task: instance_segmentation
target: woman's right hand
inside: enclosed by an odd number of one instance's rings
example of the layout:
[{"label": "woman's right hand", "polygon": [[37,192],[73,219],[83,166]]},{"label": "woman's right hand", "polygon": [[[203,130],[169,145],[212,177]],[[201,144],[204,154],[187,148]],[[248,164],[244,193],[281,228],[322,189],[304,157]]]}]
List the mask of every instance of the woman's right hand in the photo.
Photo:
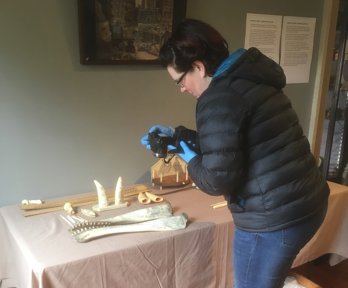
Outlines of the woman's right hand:
[{"label": "woman's right hand", "polygon": [[[169,137],[173,137],[174,133],[174,129],[172,127],[161,125],[153,125],[148,131],[148,133],[156,132],[159,134],[161,134]],[[148,134],[147,134],[143,136],[140,141],[142,145],[143,145],[147,148],[146,149],[150,150],[150,146]]]}]

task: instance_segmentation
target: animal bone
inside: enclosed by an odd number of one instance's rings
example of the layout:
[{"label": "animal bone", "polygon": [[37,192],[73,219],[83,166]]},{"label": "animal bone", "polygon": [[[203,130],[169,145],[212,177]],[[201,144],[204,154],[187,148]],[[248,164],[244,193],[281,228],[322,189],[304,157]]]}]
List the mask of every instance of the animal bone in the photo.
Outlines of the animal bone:
[{"label": "animal bone", "polygon": [[70,202],[66,202],[68,203],[65,203],[63,207],[66,212],[71,215],[76,213],[75,212],[75,211]]},{"label": "animal bone", "polygon": [[24,205],[34,204],[37,205],[43,204],[43,201],[39,199],[37,200],[29,200],[25,199],[23,200],[22,200],[21,204]]},{"label": "animal bone", "polygon": [[152,202],[150,201],[157,203],[161,202],[165,199],[162,197],[149,192],[142,192],[138,194],[138,201],[142,204],[149,204]]},{"label": "animal bone", "polygon": [[101,184],[95,180],[94,181],[97,188],[99,204],[92,207],[92,210],[97,211],[113,210],[112,209],[127,207],[129,203],[124,201],[123,198],[122,179],[123,178],[119,177],[116,186],[115,191],[114,204],[110,205],[108,203],[106,194],[105,190]]},{"label": "animal bone", "polygon": [[162,202],[164,200],[163,197],[159,196],[149,192],[145,192],[145,194],[147,197],[148,198],[152,201],[158,203],[158,202]]},{"label": "animal bone", "polygon": [[158,205],[144,208],[125,213],[120,215],[102,220],[104,222],[110,222],[113,224],[128,224],[133,223],[142,222],[159,218],[165,217],[172,216],[172,208],[170,204],[168,203],[165,203]]},{"label": "animal bone", "polygon": [[122,233],[136,232],[155,231],[162,231],[177,230],[186,228],[188,217],[184,212],[180,215],[176,216],[171,216],[148,221],[134,224],[112,226],[111,222],[88,222],[79,224],[79,228],[73,227],[70,231],[74,239],[79,242],[86,242],[96,238],[99,238],[103,236]]},{"label": "animal bone", "polygon": [[144,192],[142,192],[138,194],[138,199],[139,203],[144,204],[150,204],[151,202],[151,201],[146,195]]},{"label": "animal bone", "polygon": [[97,216],[95,212],[93,210],[84,208],[80,208],[82,209],[80,210],[82,214],[88,217],[95,217]]},{"label": "animal bone", "polygon": [[125,203],[124,201],[122,185],[122,178],[120,175],[116,184],[115,193],[115,205],[117,205]]},{"label": "animal bone", "polygon": [[108,206],[108,202],[105,190],[103,186],[96,180],[94,180],[94,183],[97,189],[98,199],[98,207],[100,208],[104,208]]}]

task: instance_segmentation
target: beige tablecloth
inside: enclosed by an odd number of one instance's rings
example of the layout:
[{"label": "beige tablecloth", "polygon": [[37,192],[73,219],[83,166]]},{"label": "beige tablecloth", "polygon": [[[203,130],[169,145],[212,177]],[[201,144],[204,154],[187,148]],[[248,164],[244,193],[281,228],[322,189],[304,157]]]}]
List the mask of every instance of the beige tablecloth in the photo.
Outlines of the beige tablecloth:
[{"label": "beige tablecloth", "polygon": [[[85,243],[77,243],[68,232],[68,225],[59,217],[64,211],[24,218],[18,206],[9,206],[0,208],[0,277],[3,281],[3,287],[69,287],[156,288],[187,288],[191,287],[218,288],[232,287],[231,247],[233,235],[233,220],[227,208],[212,209],[210,204],[222,201],[222,197],[211,197],[198,190],[192,189],[163,196],[173,205],[175,215],[185,211],[191,220],[185,230],[165,232],[147,232],[113,235]],[[299,265],[327,253],[334,253],[348,258],[348,215],[346,211],[348,203],[348,187],[330,183],[332,190],[328,215],[323,226],[313,239],[303,250],[297,258],[294,265]],[[135,209],[138,204],[134,201],[128,209]],[[126,212],[121,210],[116,213]]]},{"label": "beige tablecloth", "polygon": [[330,189],[331,191],[329,199],[329,205],[326,217],[322,225],[318,231],[306,246],[301,251],[295,260],[293,266],[298,266],[315,259],[325,254],[332,253],[330,264],[334,265],[344,259],[348,258],[348,187],[331,182],[329,182]]}]

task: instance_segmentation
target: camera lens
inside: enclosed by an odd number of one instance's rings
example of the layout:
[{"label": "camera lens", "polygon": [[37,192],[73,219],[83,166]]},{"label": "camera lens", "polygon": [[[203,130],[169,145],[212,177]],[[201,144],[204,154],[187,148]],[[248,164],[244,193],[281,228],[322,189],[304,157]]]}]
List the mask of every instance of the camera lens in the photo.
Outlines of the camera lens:
[{"label": "camera lens", "polygon": [[160,158],[165,158],[167,155],[167,147],[170,142],[170,137],[167,136],[163,134],[159,134],[155,132],[151,132],[150,134],[149,132],[149,141],[151,149],[155,157]]}]

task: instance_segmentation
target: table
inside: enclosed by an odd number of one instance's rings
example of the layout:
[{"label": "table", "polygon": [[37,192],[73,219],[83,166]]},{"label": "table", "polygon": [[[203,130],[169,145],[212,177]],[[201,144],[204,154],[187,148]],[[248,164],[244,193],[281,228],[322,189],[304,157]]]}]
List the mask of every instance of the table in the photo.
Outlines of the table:
[{"label": "table", "polygon": [[[25,218],[17,206],[0,207],[0,279],[4,279],[1,287],[95,287],[134,288],[141,287],[158,288],[232,287],[231,246],[233,235],[233,220],[227,208],[212,209],[210,204],[222,201],[221,197],[208,196],[195,188],[180,192],[164,195],[165,199],[173,205],[175,215],[185,211],[191,217],[188,227],[183,230],[164,232],[147,232],[113,235],[86,243],[77,243],[67,231],[68,226],[59,216],[62,211]],[[311,241],[301,252],[296,259],[294,265],[300,265],[327,253],[334,253],[348,258],[348,216],[346,209],[348,202],[348,187],[329,182],[331,190],[329,210],[324,224]]]},{"label": "table", "polygon": [[341,185],[333,182],[328,182],[330,189],[329,205],[326,217],[322,225],[313,237],[301,251],[295,260],[292,266],[297,266],[313,260],[325,254],[332,254],[330,257],[330,264],[334,265],[346,258],[348,258],[348,186]]},{"label": "table", "polygon": [[[232,239],[231,216],[226,208],[214,210],[208,205],[224,199],[209,196],[195,189],[192,189],[163,196],[173,205],[175,215],[185,211],[191,217],[188,227],[184,230],[165,232],[155,232],[123,234],[106,237],[86,243],[77,243],[68,232],[68,226],[59,216],[64,211],[25,218],[17,206],[0,207],[0,252],[1,258],[0,279],[7,277],[3,284],[19,287],[111,287],[116,288],[153,287],[226,287],[231,286],[230,276],[226,272],[231,270],[230,257],[230,243]],[[130,207],[137,204],[132,203]]]}]

